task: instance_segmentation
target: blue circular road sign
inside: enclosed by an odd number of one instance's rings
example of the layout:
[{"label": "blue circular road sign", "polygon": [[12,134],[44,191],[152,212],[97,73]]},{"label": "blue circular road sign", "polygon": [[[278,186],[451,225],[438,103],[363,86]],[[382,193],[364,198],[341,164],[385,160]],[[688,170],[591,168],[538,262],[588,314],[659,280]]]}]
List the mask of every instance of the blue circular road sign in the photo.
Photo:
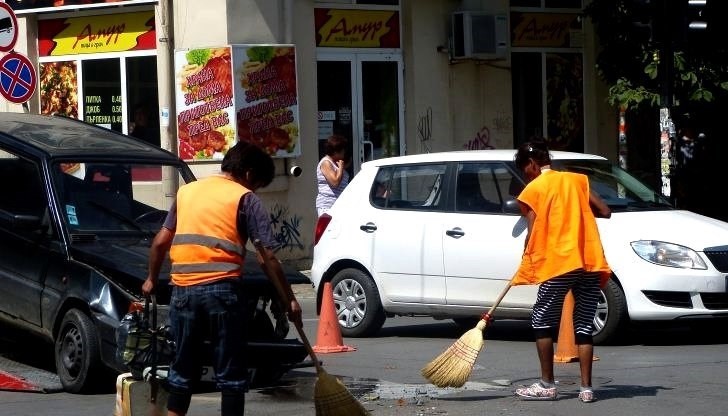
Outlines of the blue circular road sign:
[{"label": "blue circular road sign", "polygon": [[8,100],[15,103],[24,103],[31,97],[35,90],[37,78],[33,65],[26,56],[16,53],[9,53],[0,59],[0,93]]}]

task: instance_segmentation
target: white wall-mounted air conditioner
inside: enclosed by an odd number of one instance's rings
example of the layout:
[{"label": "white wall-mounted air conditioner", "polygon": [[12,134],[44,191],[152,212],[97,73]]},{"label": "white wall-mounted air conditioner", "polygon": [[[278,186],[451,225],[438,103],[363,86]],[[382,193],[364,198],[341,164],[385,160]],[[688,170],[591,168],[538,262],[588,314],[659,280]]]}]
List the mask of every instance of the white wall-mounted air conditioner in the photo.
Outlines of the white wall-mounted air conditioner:
[{"label": "white wall-mounted air conditioner", "polygon": [[451,14],[451,58],[456,59],[482,59],[486,60],[507,58],[509,50],[508,18],[506,14],[496,14],[477,11],[458,11]]}]

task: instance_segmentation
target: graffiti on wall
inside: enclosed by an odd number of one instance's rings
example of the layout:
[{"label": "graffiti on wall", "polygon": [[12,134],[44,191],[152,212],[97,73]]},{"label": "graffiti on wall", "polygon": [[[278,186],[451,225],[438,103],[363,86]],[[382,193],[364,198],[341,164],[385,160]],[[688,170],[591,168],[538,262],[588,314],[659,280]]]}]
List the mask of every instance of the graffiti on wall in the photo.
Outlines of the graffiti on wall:
[{"label": "graffiti on wall", "polygon": [[499,111],[493,119],[493,128],[496,133],[510,134],[512,132],[513,124],[512,118],[511,114],[503,111]]},{"label": "graffiti on wall", "polygon": [[271,224],[274,238],[277,243],[275,251],[287,250],[291,251],[304,248],[301,238],[300,228],[301,224],[301,217],[296,215],[289,215],[288,208],[276,204],[270,212]]},{"label": "graffiti on wall", "polygon": [[464,149],[469,150],[480,150],[495,149],[495,146],[491,144],[491,137],[490,130],[487,126],[483,126],[476,134],[475,137],[468,141],[463,145]]},{"label": "graffiti on wall", "polygon": [[432,134],[432,108],[428,107],[424,115],[419,116],[418,125],[417,127],[418,131],[418,137],[420,141],[422,153],[430,153],[432,149],[431,150],[430,142]]}]

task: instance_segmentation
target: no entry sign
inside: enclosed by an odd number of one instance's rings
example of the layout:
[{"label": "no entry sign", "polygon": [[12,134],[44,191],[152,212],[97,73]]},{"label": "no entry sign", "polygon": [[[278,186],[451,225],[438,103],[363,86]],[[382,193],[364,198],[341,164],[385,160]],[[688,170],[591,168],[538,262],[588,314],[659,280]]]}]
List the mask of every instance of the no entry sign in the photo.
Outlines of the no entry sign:
[{"label": "no entry sign", "polygon": [[35,90],[37,79],[33,64],[23,55],[16,53],[9,53],[0,59],[0,93],[8,100],[14,103],[24,103],[31,97]]}]

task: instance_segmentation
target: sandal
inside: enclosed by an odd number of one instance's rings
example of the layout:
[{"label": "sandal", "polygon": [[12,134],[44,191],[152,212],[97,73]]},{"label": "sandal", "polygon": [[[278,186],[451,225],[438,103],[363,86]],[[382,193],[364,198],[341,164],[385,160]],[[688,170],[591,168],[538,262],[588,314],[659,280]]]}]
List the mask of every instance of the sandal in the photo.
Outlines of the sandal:
[{"label": "sandal", "polygon": [[584,390],[580,391],[578,397],[581,402],[586,403],[590,403],[596,400],[596,399],[592,390],[588,389],[589,390]]}]

